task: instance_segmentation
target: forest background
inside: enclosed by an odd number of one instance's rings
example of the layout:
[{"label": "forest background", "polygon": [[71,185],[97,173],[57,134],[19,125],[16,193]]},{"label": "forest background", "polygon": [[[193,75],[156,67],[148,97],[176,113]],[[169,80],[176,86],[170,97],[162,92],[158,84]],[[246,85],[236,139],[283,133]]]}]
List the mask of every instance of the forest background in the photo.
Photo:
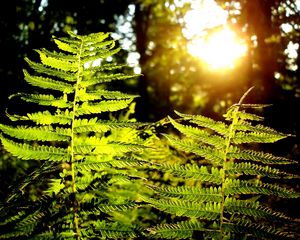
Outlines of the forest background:
[{"label": "forest background", "polygon": [[[103,0],[73,1],[39,0],[20,0],[7,2],[0,7],[0,79],[1,83],[0,101],[1,119],[5,118],[5,109],[10,107],[8,95],[27,88],[23,80],[24,56],[35,57],[33,49],[43,48],[50,49],[54,46],[49,40],[52,35],[63,36],[66,31],[71,30],[81,34],[88,34],[94,32],[112,32],[111,36],[118,41],[123,51],[114,60],[121,63],[128,63],[132,68],[127,71],[143,74],[136,80],[117,87],[125,91],[141,95],[136,102],[135,118],[139,121],[155,122],[174,114],[174,109],[185,113],[200,114],[217,119],[221,119],[227,108],[236,103],[246,90],[255,85],[255,88],[247,98],[247,103],[269,103],[273,105],[263,112],[265,124],[285,133],[293,134],[295,136],[283,141],[264,148],[275,154],[298,160],[300,156],[299,140],[300,126],[299,112],[300,108],[300,56],[300,0],[255,0],[219,1],[207,0],[197,1],[177,0]],[[247,47],[246,54],[237,61],[234,66],[220,69],[211,67],[188,49],[197,36],[194,31],[192,36],[188,34],[191,11],[198,14],[192,20],[196,29],[209,35],[228,24],[243,40]],[[12,158],[1,149],[0,166],[1,179],[0,194],[0,201],[7,196],[8,188],[16,179],[31,172],[36,163],[21,162]],[[227,23],[205,24],[201,21],[209,21],[204,16],[217,14],[214,9],[199,10],[196,6],[204,6],[208,3],[224,9]],[[295,217],[300,218],[297,199],[286,204],[282,201],[281,207]],[[299,174],[299,166],[293,166],[292,172]],[[294,180],[293,187],[299,190],[299,181]],[[227,49],[226,43],[220,43],[221,48]],[[216,59],[223,57],[217,53]]]}]

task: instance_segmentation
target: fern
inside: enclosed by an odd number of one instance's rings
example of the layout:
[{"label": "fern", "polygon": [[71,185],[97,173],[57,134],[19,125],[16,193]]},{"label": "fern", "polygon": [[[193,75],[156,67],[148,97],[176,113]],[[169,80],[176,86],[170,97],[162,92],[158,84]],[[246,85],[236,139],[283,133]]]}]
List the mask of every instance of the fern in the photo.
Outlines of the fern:
[{"label": "fern", "polygon": [[148,186],[155,194],[151,197],[142,195],[142,199],[157,209],[178,217],[185,217],[186,220],[176,223],[163,224],[148,229],[150,236],[160,238],[170,238],[227,239],[279,239],[294,237],[294,233],[284,230],[285,226],[293,220],[281,213],[273,210],[260,201],[260,196],[291,198],[299,198],[300,194],[280,185],[276,184],[276,179],[284,179],[297,178],[298,176],[288,173],[276,167],[285,164],[291,164],[296,162],[286,158],[277,156],[252,149],[244,149],[252,143],[272,143],[290,136],[256,123],[263,121],[263,118],[253,113],[247,113],[244,109],[264,107],[264,105],[254,105],[242,104],[247,92],[237,104],[232,106],[224,116],[228,123],[218,122],[212,119],[198,115],[192,115],[176,113],[181,117],[180,121],[169,118],[172,125],[183,135],[182,140],[169,134],[165,135],[172,146],[179,150],[193,155],[192,162],[184,165],[176,164],[159,164],[154,167],[182,178],[184,186]]},{"label": "fern", "polygon": [[[126,110],[137,96],[115,91],[106,90],[106,86],[112,81],[130,79],[137,76],[116,72],[124,66],[102,63],[107,56],[111,56],[119,51],[107,33],[99,33],[87,35],[79,35],[69,32],[69,36],[64,38],[54,38],[58,51],[50,51],[43,49],[37,50],[41,63],[25,59],[30,68],[23,71],[26,82],[35,88],[34,93],[17,93],[11,96],[27,103],[36,104],[32,111],[24,114],[6,114],[13,123],[7,124],[0,124],[0,138],[3,145],[12,155],[24,160],[35,160],[44,161],[40,171],[36,171],[25,180],[16,191],[12,192],[6,203],[1,205],[0,212],[1,219],[0,226],[1,234],[0,238],[39,239],[67,238],[72,239],[97,238],[128,238],[137,236],[137,232],[133,223],[121,221],[117,216],[125,215],[136,205],[134,201],[139,184],[133,179],[140,179],[139,173],[131,166],[140,166],[143,162],[136,158],[137,154],[145,148],[136,128],[142,125],[128,120],[114,120],[108,117],[108,113]],[[22,195],[32,182],[39,182],[44,184],[42,196],[25,202]],[[91,64],[96,60],[100,60],[101,64],[97,66]]]}]

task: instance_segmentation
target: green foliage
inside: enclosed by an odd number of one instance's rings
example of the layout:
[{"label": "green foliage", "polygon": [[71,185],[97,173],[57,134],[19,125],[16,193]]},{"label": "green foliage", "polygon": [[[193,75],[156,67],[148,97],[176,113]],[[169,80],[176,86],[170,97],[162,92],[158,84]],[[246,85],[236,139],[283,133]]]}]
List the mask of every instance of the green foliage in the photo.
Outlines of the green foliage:
[{"label": "green foliage", "polygon": [[[137,96],[109,90],[110,82],[129,79],[136,76],[116,72],[123,67],[115,64],[102,64],[105,58],[117,53],[119,49],[114,47],[114,41],[108,39],[109,34],[101,33],[86,35],[76,35],[70,31],[68,38],[53,38],[59,51],[37,50],[41,63],[26,59],[30,69],[24,71],[25,81],[34,87],[34,93],[18,93],[10,96],[21,100],[23,105],[34,104],[29,112],[7,115],[12,122],[0,125],[2,146],[12,155],[23,160],[37,160],[43,162],[41,166],[21,182],[0,207],[0,238],[21,239],[79,239],[102,238],[129,238],[137,236],[136,210],[131,210],[137,205],[134,201],[138,192],[142,190],[139,174],[136,167],[142,164],[136,157],[146,147],[136,128],[141,125],[128,119],[128,113],[119,119],[111,115],[115,112],[125,111],[130,112],[132,101]],[[29,184],[44,184],[33,199],[23,198]]]},{"label": "green foliage", "polygon": [[186,238],[193,239],[274,239],[295,238],[294,229],[284,230],[293,221],[284,214],[271,209],[265,201],[264,197],[299,198],[300,194],[284,186],[279,185],[276,180],[297,178],[298,177],[279,169],[280,165],[296,163],[294,161],[257,150],[257,143],[273,143],[289,136],[257,123],[263,121],[263,118],[253,113],[245,110],[266,107],[262,105],[256,105],[242,104],[247,92],[241,99],[239,103],[232,106],[224,116],[227,122],[218,122],[200,115],[190,115],[176,112],[182,118],[178,120],[169,119],[173,126],[183,135],[182,139],[175,137],[170,134],[165,135],[172,146],[191,155],[193,159],[187,164],[159,164],[156,168],[183,178],[181,184],[176,186],[165,185],[161,186],[148,185],[156,193],[151,196],[142,196],[143,200],[159,210],[170,214],[180,220],[178,223],[174,222],[155,226],[148,229],[151,236],[157,238],[182,239]]}]

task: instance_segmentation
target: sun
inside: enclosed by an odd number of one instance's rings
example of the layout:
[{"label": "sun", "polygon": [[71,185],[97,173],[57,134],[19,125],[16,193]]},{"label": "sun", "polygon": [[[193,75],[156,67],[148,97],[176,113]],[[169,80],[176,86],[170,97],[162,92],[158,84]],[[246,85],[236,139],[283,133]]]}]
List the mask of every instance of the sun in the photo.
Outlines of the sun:
[{"label": "sun", "polygon": [[188,51],[192,56],[198,57],[209,65],[212,69],[216,69],[233,68],[238,60],[246,54],[247,50],[247,45],[242,42],[235,33],[235,32],[225,26],[224,28],[206,36],[197,38],[192,41],[188,46]]},{"label": "sun", "polygon": [[[192,10],[188,12],[185,18],[185,28],[183,32],[189,41],[188,47],[188,51],[192,56],[197,57],[206,63],[213,70],[233,68],[236,64],[247,52],[247,45],[244,43],[242,38],[234,31],[228,27],[227,23],[228,13],[225,11],[212,0],[208,0],[206,1],[195,1]],[[217,30],[209,31],[216,28]]]}]

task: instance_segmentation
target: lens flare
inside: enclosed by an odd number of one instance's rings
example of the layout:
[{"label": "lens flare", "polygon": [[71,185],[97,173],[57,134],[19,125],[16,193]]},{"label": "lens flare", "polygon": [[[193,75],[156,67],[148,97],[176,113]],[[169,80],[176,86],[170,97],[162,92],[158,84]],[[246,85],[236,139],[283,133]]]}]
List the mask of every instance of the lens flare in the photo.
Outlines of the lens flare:
[{"label": "lens flare", "polygon": [[247,50],[247,45],[242,42],[235,33],[235,32],[225,26],[224,28],[218,31],[203,37],[195,38],[188,47],[188,50],[190,54],[201,59],[209,65],[213,69],[229,68],[233,68],[238,60],[246,54]]}]

